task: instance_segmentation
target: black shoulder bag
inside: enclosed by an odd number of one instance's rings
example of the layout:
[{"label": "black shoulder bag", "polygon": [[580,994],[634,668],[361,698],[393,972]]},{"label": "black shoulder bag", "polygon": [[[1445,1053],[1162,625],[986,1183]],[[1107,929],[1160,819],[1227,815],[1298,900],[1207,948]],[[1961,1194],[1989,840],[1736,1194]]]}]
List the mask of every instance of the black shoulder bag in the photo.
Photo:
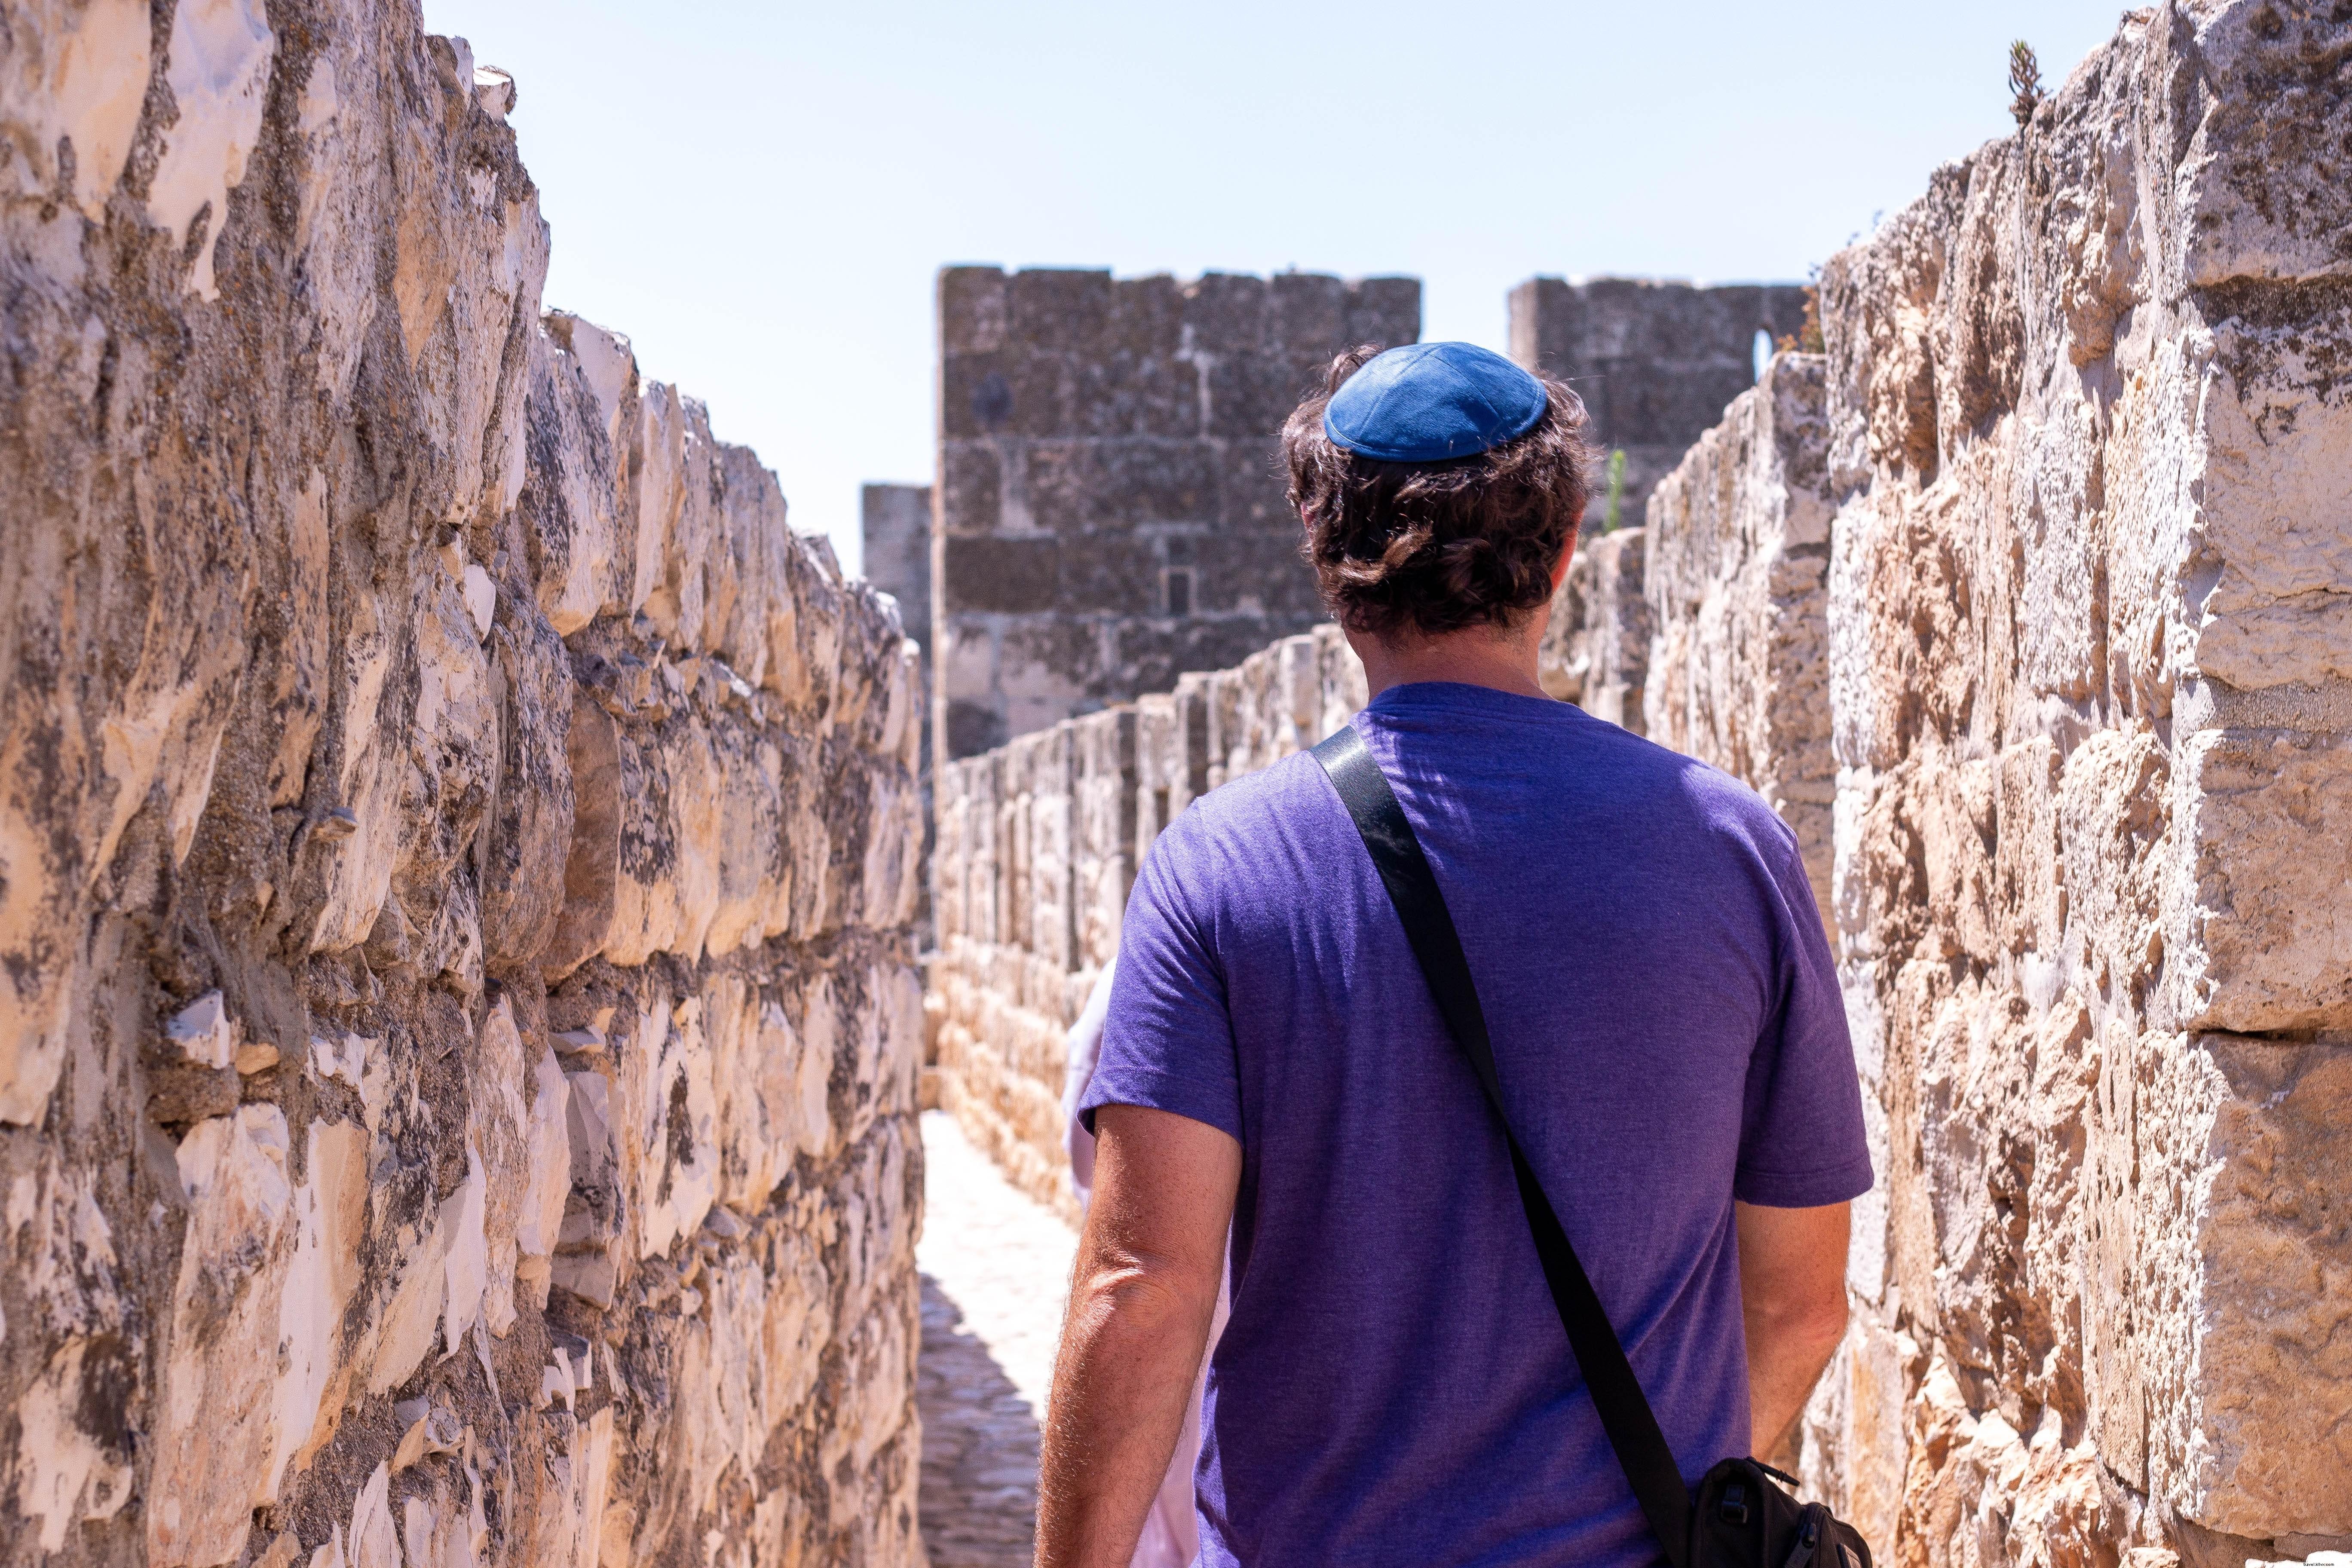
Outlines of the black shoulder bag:
[{"label": "black shoulder bag", "polygon": [[1472,1065],[1502,1128],[1544,1275],[1607,1436],[1644,1514],[1674,1568],[1871,1568],[1871,1553],[1859,1534],[1820,1504],[1801,1504],[1777,1483],[1795,1480],[1747,1456],[1723,1458],[1694,1489],[1688,1489],[1607,1315],[1507,1118],[1483,1010],[1451,916],[1415,836],[1383,774],[1351,725],[1313,748],[1370,851],[1449,1031]]}]

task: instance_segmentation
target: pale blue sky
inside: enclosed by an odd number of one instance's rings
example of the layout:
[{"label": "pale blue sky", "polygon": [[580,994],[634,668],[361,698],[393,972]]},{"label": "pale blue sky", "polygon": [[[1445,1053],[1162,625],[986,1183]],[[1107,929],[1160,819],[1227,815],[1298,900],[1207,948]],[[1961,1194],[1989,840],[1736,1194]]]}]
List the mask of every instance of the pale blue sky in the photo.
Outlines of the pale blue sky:
[{"label": "pale blue sky", "polygon": [[1506,290],[1527,275],[1616,272],[1719,280],[1793,279],[1921,192],[1931,168],[2010,130],[2005,53],[2012,37],[2032,41],[2053,87],[2118,24],[2115,0],[1990,0],[1969,5],[1831,0],[1783,5],[1295,4],[1229,0],[1145,6],[1020,0],[1000,5],[615,4],[608,0],[425,0],[425,19],[518,79],[517,132],[554,236],[546,300],[631,335],[644,372],[707,400],[719,437],[753,445],[780,476],[797,526],[829,531],[853,566],[861,480],[927,481],[932,466],[932,275],[944,262],[1108,266],[1121,274],[1285,269],[1418,275],[1424,282],[1424,335],[1504,346]]}]

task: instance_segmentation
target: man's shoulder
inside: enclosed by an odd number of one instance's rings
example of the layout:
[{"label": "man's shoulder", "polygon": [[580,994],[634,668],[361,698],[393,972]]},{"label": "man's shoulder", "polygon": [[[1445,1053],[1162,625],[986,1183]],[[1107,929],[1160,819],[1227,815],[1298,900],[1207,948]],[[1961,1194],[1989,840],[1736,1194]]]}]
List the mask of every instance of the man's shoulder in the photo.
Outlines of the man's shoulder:
[{"label": "man's shoulder", "polygon": [[[1546,747],[1518,759],[1538,774],[1516,778],[1514,786],[1540,795],[1555,789],[1564,815],[1599,808],[1622,830],[1619,841],[1628,850],[1654,833],[1686,843],[1695,837],[1717,841],[1743,860],[1756,855],[1769,864],[1794,851],[1795,837],[1785,822],[1752,788],[1710,763],[1676,752],[1603,721],[1575,711],[1558,750]],[[1150,852],[1184,873],[1263,870],[1267,851],[1333,836],[1352,842],[1353,832],[1320,764],[1304,751],[1226,783],[1196,799],[1160,833]]]},{"label": "man's shoulder", "polygon": [[1596,742],[1604,764],[1613,774],[1615,789],[1626,804],[1682,831],[1693,830],[1776,851],[1794,847],[1794,835],[1781,816],[1749,785],[1706,761],[1676,752],[1630,731],[1596,721],[1591,729],[1608,731]]},{"label": "man's shoulder", "polygon": [[1221,785],[1192,801],[1158,834],[1147,850],[1133,896],[1138,905],[1204,926],[1220,924],[1238,908],[1263,909],[1284,904],[1342,847],[1338,834],[1353,832],[1318,765],[1311,756],[1298,753]]},{"label": "man's shoulder", "polygon": [[[1564,832],[1589,854],[1596,826],[1610,851],[1639,860],[1670,846],[1679,858],[1710,844],[1736,863],[1777,865],[1794,850],[1795,837],[1784,821],[1752,788],[1707,762],[1671,749],[1565,702],[1547,709],[1540,722],[1514,731],[1510,744],[1508,778],[1497,781],[1491,766],[1467,770],[1484,782],[1468,787],[1501,788],[1543,817],[1549,809]],[[1421,751],[1405,742],[1407,791],[1423,795],[1461,788],[1445,752]]]},{"label": "man's shoulder", "polygon": [[1207,852],[1218,847],[1243,848],[1296,826],[1302,812],[1311,811],[1330,788],[1318,763],[1307,752],[1298,752],[1230,781],[1195,799],[1168,826],[1159,840],[1187,853]]}]

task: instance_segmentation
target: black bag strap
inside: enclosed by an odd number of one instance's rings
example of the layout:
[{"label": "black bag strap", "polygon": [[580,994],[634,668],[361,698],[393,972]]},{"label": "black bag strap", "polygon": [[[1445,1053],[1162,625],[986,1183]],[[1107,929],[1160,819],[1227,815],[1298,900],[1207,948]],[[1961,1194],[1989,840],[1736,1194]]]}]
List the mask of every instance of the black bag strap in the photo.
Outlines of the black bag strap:
[{"label": "black bag strap", "polygon": [[1691,1503],[1687,1489],[1605,1310],[1508,1122],[1483,1010],[1454,922],[1415,835],[1387,781],[1351,724],[1312,748],[1364,840],[1448,1029],[1468,1058],[1504,1131],[1527,1216],[1550,1293],[1612,1448],[1673,1568],[1687,1568]]}]

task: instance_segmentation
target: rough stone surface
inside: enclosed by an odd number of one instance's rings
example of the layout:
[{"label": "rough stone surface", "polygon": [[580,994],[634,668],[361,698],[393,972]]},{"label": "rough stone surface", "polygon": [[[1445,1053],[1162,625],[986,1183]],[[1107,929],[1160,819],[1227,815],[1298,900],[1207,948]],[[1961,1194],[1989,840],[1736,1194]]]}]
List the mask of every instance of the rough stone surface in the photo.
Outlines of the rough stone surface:
[{"label": "rough stone surface", "polygon": [[[1664,745],[1714,763],[1752,785],[1796,831],[1826,924],[1829,921],[1835,765],[1832,753],[1826,629],[1831,502],[1827,489],[1822,358],[1783,353],[1658,486],[1649,500],[1648,548],[1631,585],[1644,594],[1650,616],[1646,684],[1637,688],[1643,721],[1628,725]],[[1607,599],[1611,563],[1602,560],[1598,597]]]},{"label": "rough stone surface", "polygon": [[2352,446],[2352,281],[2343,150],[2352,131],[2352,17],[2254,0],[2135,12],[2018,135],[1937,172],[1927,196],[1829,265],[1821,282],[1825,357],[1783,356],[1652,496],[1643,570],[1655,624],[1645,698],[1650,733],[1747,778],[1788,814],[1834,922],[1882,1184],[1856,1210],[1851,1335],[1803,1424],[1801,1470],[1898,1563],[2221,1565],[2352,1545],[2352,1455],[2332,1414],[2351,1403],[2352,1236],[2342,1105],[2352,1058],[2352,943],[2345,920],[2352,721],[2342,618],[2352,596],[2346,473]]},{"label": "rough stone surface", "polygon": [[1587,521],[1590,528],[1639,526],[1654,487],[1731,402],[1757,380],[1755,334],[1764,331],[1775,340],[1801,331],[1803,315],[1802,289],[1794,284],[1707,285],[1610,276],[1574,282],[1538,276],[1515,287],[1508,299],[1508,352],[1521,365],[1569,382],[1582,397],[1591,416],[1590,437],[1604,451],[1623,451],[1625,463],[1617,519],[1606,517],[1606,496],[1597,496]]},{"label": "rough stone surface", "polygon": [[922,691],[895,614],[786,524],[782,495],[751,452],[714,442],[700,405],[638,377],[625,340],[540,305],[548,236],[502,114],[514,89],[396,0],[180,0],[176,5],[0,0],[0,1494],[15,1561],[381,1568],[414,1563],[908,1563],[915,1558],[919,993],[912,945]]},{"label": "rough stone surface", "polygon": [[1588,535],[1579,542],[1568,574],[1551,604],[1539,656],[1538,677],[1547,692],[1638,734],[1644,731],[1654,614],[1644,590],[1645,532],[1638,527]]},{"label": "rough stone surface", "polygon": [[1416,341],[1421,291],[1416,279],[1210,274],[1187,284],[1164,276],[1116,280],[1106,271],[949,268],[940,274],[940,389],[934,722],[940,758],[966,757],[1079,713],[1174,687],[1180,673],[1232,666],[1276,637],[1305,631],[1323,616],[1275,459],[1280,423],[1342,348]]}]

